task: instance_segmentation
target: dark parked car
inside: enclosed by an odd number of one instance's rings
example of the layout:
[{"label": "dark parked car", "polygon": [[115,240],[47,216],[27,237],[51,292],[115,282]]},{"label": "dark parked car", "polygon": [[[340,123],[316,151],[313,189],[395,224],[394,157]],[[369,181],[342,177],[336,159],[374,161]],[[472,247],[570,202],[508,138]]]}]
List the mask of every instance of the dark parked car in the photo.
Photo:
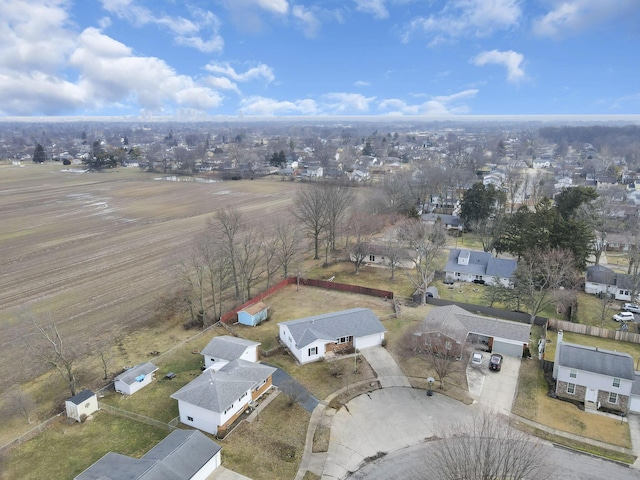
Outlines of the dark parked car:
[{"label": "dark parked car", "polygon": [[490,358],[489,367],[491,370],[500,371],[501,369],[502,364],[503,360],[503,356],[499,354],[492,354]]}]

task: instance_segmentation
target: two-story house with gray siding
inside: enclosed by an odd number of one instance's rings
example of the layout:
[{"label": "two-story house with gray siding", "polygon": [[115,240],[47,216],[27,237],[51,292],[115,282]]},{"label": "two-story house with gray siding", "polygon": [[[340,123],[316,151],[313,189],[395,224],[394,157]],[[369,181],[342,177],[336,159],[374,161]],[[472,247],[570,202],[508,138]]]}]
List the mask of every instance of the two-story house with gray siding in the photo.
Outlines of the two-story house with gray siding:
[{"label": "two-story house with gray siding", "polygon": [[556,397],[583,404],[586,411],[604,409],[624,413],[629,411],[629,403],[635,378],[634,373],[634,360],[629,354],[563,342],[563,333],[559,330],[553,374],[556,384]]}]

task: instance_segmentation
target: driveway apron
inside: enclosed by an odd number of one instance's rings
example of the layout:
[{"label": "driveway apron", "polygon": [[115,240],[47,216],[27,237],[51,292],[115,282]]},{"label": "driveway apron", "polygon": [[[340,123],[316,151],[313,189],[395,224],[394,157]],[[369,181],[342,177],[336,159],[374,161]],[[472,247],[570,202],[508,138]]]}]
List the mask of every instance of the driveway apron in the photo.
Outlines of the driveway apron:
[{"label": "driveway apron", "polygon": [[361,352],[374,371],[375,371],[383,388],[394,387],[411,387],[408,379],[390,353],[384,348],[379,346],[363,349]]}]

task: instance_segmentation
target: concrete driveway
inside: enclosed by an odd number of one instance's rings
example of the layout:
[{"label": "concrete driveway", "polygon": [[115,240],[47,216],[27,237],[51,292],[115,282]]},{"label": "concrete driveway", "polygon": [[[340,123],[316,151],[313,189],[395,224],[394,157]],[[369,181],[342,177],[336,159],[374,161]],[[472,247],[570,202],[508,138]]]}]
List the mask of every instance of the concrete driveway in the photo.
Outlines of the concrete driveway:
[{"label": "concrete driveway", "polygon": [[516,391],[521,360],[514,357],[504,356],[501,371],[498,372],[489,370],[488,366],[490,355],[489,353],[483,353],[484,358],[481,368],[473,368],[470,364],[467,368],[467,380],[470,394],[482,405],[503,414],[510,414],[512,405]]},{"label": "concrete driveway", "polygon": [[383,388],[394,387],[411,387],[410,382],[393,357],[383,346],[375,346],[374,347],[364,348],[361,352],[369,364],[376,373],[381,385]]}]

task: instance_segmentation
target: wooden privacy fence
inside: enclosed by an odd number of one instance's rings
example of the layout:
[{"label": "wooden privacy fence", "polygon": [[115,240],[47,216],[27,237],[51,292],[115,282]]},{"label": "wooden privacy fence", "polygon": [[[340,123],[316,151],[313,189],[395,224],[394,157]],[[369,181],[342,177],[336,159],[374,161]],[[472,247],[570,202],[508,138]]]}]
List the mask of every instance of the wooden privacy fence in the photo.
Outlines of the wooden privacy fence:
[{"label": "wooden privacy fence", "polygon": [[301,285],[341,291],[383,298],[391,300],[394,298],[394,292],[355,285],[315,279],[306,279],[293,276],[283,280],[257,295],[248,301],[226,313],[220,319],[221,322],[226,324],[235,323],[237,320],[237,312],[248,306],[260,301],[286,286],[298,283]]},{"label": "wooden privacy fence", "polygon": [[555,331],[561,330],[576,333],[627,342],[631,343],[640,344],[640,334],[633,333],[628,331],[614,330],[593,326],[569,322],[551,318],[548,318],[548,328]]}]

